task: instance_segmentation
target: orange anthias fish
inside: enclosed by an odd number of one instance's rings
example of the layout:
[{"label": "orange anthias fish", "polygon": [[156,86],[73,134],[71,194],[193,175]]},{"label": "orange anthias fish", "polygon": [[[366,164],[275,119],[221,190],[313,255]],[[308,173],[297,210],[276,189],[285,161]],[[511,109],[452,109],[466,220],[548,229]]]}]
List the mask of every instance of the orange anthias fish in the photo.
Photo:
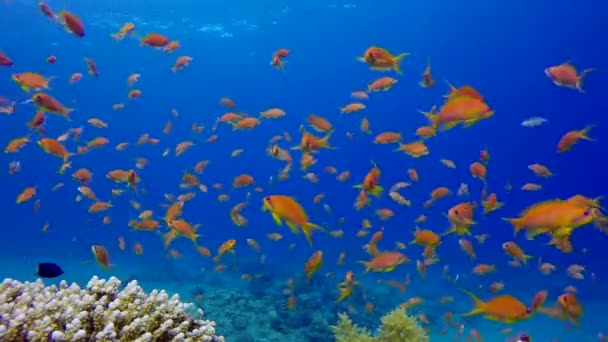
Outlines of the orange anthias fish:
[{"label": "orange anthias fish", "polygon": [[475,205],[471,203],[467,202],[463,202],[456,205],[449,209],[447,215],[448,220],[451,225],[450,229],[446,232],[441,235],[445,235],[453,233],[460,235],[471,235],[470,229],[475,223],[473,220],[473,212]]},{"label": "orange anthias fish", "polygon": [[135,29],[135,24],[131,22],[126,22],[119,30],[117,33],[111,35],[112,37],[113,38],[117,40],[121,40],[125,38],[128,34],[132,33]]},{"label": "orange anthias fish", "polygon": [[569,291],[564,293],[557,298],[557,302],[554,306],[550,307],[539,307],[538,310],[543,313],[548,315],[554,318],[570,320],[573,323],[578,326],[580,319],[584,313],[582,306],[578,300],[575,293]]},{"label": "orange anthias fish", "polygon": [[68,152],[66,148],[62,144],[56,140],[51,138],[43,138],[38,141],[38,145],[47,153],[54,156],[61,158],[65,161],[67,161],[73,153]]},{"label": "orange anthias fish", "polygon": [[394,270],[398,265],[408,262],[409,260],[405,255],[399,252],[382,252],[369,261],[358,261],[366,267],[365,272],[369,272],[370,270],[374,272],[390,272]]},{"label": "orange anthias fish", "polygon": [[0,51],[0,66],[10,67],[13,65],[13,61],[4,53]]},{"label": "orange anthias fish", "polygon": [[323,258],[323,251],[319,250],[313,253],[313,254],[308,260],[305,264],[305,267],[304,267],[307,280],[309,281],[313,274],[317,272],[320,268],[322,266]]},{"label": "orange anthias fish", "polygon": [[152,47],[157,48],[163,47],[169,44],[169,39],[165,36],[161,34],[157,33],[150,33],[143,37],[140,41],[141,45],[144,45]]},{"label": "orange anthias fish", "polygon": [[237,241],[233,239],[229,239],[222,243],[218,249],[218,253],[216,257],[213,258],[214,262],[218,263],[223,255],[227,253],[234,253],[234,247],[236,246],[237,242]]},{"label": "orange anthias fish", "polygon": [[559,296],[557,301],[559,306],[562,310],[565,316],[569,319],[576,325],[578,325],[581,317],[583,314],[583,309],[575,294],[575,293],[568,292],[563,294]]},{"label": "orange anthias fish", "polygon": [[435,86],[435,81],[432,76],[431,73],[431,67],[430,56],[427,60],[427,65],[423,74],[422,79],[419,84],[422,88],[431,88]]},{"label": "orange anthias fish", "polygon": [[32,89],[36,91],[39,91],[43,89],[48,90],[49,88],[49,84],[53,77],[47,78],[37,73],[31,72],[23,72],[25,73],[15,74],[11,76],[12,80],[18,84],[22,89],[23,91],[28,92]]},{"label": "orange anthias fish", "polygon": [[501,295],[493,298],[486,302],[484,302],[471,292],[464,290],[462,291],[466,293],[472,298],[475,304],[475,308],[469,312],[462,315],[464,317],[472,316],[480,314],[484,314],[486,319],[495,320],[508,324],[517,322],[532,317],[533,311],[516,298],[510,295]]},{"label": "orange anthias fish", "polygon": [[302,206],[294,199],[292,197],[280,195],[270,195],[263,198],[263,209],[270,212],[275,223],[280,226],[283,220],[294,234],[298,234],[298,228],[302,229],[305,236],[310,245],[312,245],[311,235],[313,230],[324,230],[323,228],[315,224],[309,222],[308,216]]},{"label": "orange anthias fish", "polygon": [[585,92],[582,87],[584,77],[590,72],[597,70],[592,68],[583,70],[579,72],[573,64],[569,62],[566,62],[559,65],[549,67],[545,69],[545,74],[553,81],[555,85],[568,88],[575,89],[581,92]]},{"label": "orange anthias fish", "polygon": [[104,246],[98,245],[93,245],[91,248],[92,251],[95,259],[100,266],[105,269],[109,269],[111,265],[110,264],[109,254],[107,250]]},{"label": "orange anthias fish", "polygon": [[494,113],[484,101],[474,97],[461,95],[449,98],[442,106],[437,114],[424,112],[423,113],[429,120],[432,125],[436,128],[441,127],[445,130],[450,129],[462,123],[465,127],[469,127],[482,120],[492,117]]},{"label": "orange anthias fish", "polygon": [[75,109],[65,107],[64,105],[57,100],[51,96],[43,93],[35,93],[30,101],[38,106],[39,110],[50,113],[56,114],[70,120],[70,115]]},{"label": "orange anthias fish", "polygon": [[329,143],[329,139],[334,131],[329,131],[325,136],[321,138],[317,137],[310,133],[302,129],[302,137],[299,146],[292,147],[291,149],[295,150],[299,149],[305,152],[313,153],[317,153],[321,149],[334,149]]},{"label": "orange anthias fish", "polygon": [[410,53],[402,53],[396,56],[393,55],[386,49],[374,46],[371,46],[364,52],[363,56],[357,58],[358,61],[364,62],[371,66],[372,70],[387,71],[394,70],[397,74],[402,74],[400,64],[404,57],[408,56]]},{"label": "orange anthias fish", "polygon": [[338,284],[338,289],[340,294],[338,298],[336,299],[335,303],[337,303],[341,302],[352,295],[355,286],[359,285],[359,282],[355,280],[354,272],[350,271],[346,273],[345,280],[342,282]]},{"label": "orange anthias fish", "polygon": [[589,223],[593,221],[593,216],[590,207],[582,207],[560,199],[546,201],[534,204],[522,212],[519,218],[513,218],[505,219],[513,225],[515,235],[523,229],[527,229],[527,237],[531,239],[540,234],[549,233],[559,236],[568,236],[573,229]]},{"label": "orange anthias fish", "polygon": [[72,33],[79,38],[84,37],[85,33],[83,24],[79,17],[69,12],[64,10],[57,15],[62,21],[63,24],[68,32]]},{"label": "orange anthias fish", "polygon": [[374,196],[380,197],[385,188],[379,185],[379,182],[381,171],[373,161],[373,167],[366,175],[364,179],[362,184],[356,185],[353,187],[356,188],[361,189]]},{"label": "orange anthias fish", "polygon": [[560,153],[566,152],[570,150],[576,144],[581,140],[593,141],[595,140],[588,136],[588,132],[594,127],[594,125],[590,125],[580,130],[573,130],[566,133],[561,137],[557,145],[557,151]]}]

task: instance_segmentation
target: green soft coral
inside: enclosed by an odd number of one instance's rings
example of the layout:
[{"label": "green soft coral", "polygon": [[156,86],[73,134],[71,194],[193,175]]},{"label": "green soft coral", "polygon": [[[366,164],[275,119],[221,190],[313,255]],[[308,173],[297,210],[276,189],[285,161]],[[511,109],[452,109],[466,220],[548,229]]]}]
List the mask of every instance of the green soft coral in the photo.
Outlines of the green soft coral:
[{"label": "green soft coral", "polygon": [[381,318],[381,325],[376,336],[372,336],[366,329],[357,326],[350,320],[347,314],[343,313],[339,314],[339,320],[337,324],[331,327],[337,342],[369,342],[373,341],[384,342],[428,342],[429,339],[424,329],[420,326],[415,318],[406,314],[403,309],[398,308],[388,313]]},{"label": "green soft coral", "polygon": [[372,336],[369,331],[364,328],[358,326],[352,322],[346,313],[340,313],[338,323],[334,326],[331,327],[336,339],[336,342],[372,342]]},{"label": "green soft coral", "polygon": [[377,338],[381,342],[428,342],[429,339],[425,331],[418,323],[415,317],[407,315],[403,309],[398,308],[383,316],[381,319],[382,324],[378,330]]}]

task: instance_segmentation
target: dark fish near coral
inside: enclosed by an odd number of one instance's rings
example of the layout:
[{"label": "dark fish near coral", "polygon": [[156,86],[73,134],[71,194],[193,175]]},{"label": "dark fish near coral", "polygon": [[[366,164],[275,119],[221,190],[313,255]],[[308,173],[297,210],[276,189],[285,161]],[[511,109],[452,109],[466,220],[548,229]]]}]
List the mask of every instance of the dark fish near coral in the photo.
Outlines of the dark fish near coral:
[{"label": "dark fish near coral", "polygon": [[60,266],[56,264],[52,263],[39,263],[37,268],[36,275],[43,278],[55,278],[60,276],[64,273]]}]

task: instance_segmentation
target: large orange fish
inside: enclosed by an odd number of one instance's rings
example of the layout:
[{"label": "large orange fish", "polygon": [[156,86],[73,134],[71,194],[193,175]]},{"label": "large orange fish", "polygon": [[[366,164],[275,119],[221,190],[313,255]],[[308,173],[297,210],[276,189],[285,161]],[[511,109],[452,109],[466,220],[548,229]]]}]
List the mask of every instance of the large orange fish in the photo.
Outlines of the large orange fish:
[{"label": "large orange fish", "polygon": [[276,224],[280,226],[284,221],[293,233],[298,235],[298,228],[302,229],[305,236],[310,245],[312,245],[311,235],[313,230],[324,230],[323,228],[310,222],[307,214],[303,208],[296,200],[291,197],[282,195],[270,195],[263,198],[263,209],[269,211]]},{"label": "large orange fish", "polygon": [[546,201],[534,204],[522,212],[519,218],[513,218],[505,219],[513,225],[515,235],[523,229],[527,229],[527,237],[531,239],[540,234],[549,233],[559,236],[568,236],[573,229],[589,223],[593,221],[592,208],[579,206],[560,199]]},{"label": "large orange fish", "polygon": [[471,311],[462,315],[464,317],[484,314],[486,319],[494,320],[509,324],[514,323],[529,318],[533,313],[533,311],[516,298],[510,295],[501,295],[484,302],[471,292],[464,290],[462,291],[466,293],[473,299],[475,306]]},{"label": "large orange fish", "polygon": [[434,128],[442,127],[445,130],[452,128],[461,123],[466,127],[469,127],[482,120],[487,119],[493,116],[494,112],[484,101],[477,98],[466,96],[458,96],[449,99],[440,109],[440,110],[437,114],[424,112],[423,114],[427,117]]}]

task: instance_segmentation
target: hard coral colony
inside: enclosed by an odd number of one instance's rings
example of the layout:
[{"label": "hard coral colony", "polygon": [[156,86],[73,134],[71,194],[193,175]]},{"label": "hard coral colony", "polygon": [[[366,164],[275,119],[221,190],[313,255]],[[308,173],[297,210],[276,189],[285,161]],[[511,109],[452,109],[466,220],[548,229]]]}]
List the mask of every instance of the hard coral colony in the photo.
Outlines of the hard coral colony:
[{"label": "hard coral colony", "polygon": [[[17,212],[30,203],[34,214],[18,222],[21,228],[43,217],[41,235],[17,239],[59,245],[61,237],[82,232],[87,259],[93,259],[100,272],[118,274],[114,266],[133,256],[144,265],[153,264],[155,271],[129,278],[160,278],[174,290],[193,285],[191,305],[160,289],[147,293],[133,280],[124,286],[115,276],[105,280],[93,277],[84,288],[62,280],[58,285],[5,279],[0,285],[0,341],[133,342],[180,341],[224,342],[216,329],[237,342],[255,341],[424,342],[446,335],[458,341],[525,340],[508,325],[544,318],[556,326],[577,327],[589,316],[583,308],[598,280],[591,258],[578,265],[569,257],[585,258],[589,250],[574,248],[588,226],[608,235],[608,217],[595,187],[577,193],[549,192],[556,183],[571,181],[537,160],[527,166],[510,161],[506,171],[521,170],[535,181],[507,180],[504,156],[490,157],[490,151],[511,151],[519,139],[497,140],[493,130],[520,129],[509,133],[525,140],[542,127],[554,135],[548,145],[544,136],[538,147],[552,154],[546,160],[580,165],[567,159],[598,147],[596,126],[570,116],[567,127],[552,129],[559,120],[511,115],[500,90],[486,97],[487,86],[434,81],[446,59],[423,57],[409,52],[359,44],[360,56],[340,58],[340,48],[321,48],[306,56],[298,46],[272,47],[267,56],[251,51],[246,57],[273,81],[271,86],[250,80],[214,80],[216,68],[243,54],[230,46],[210,47],[200,59],[176,52],[192,48],[192,37],[159,21],[145,23],[146,14],[130,14],[132,21],[108,24],[95,13],[54,12],[43,0],[38,5],[46,26],[29,25],[23,34],[44,32],[60,43],[45,44],[55,54],[41,56],[30,47],[26,58],[7,39],[0,48],[1,79],[0,114],[5,119],[6,155],[22,157],[7,163],[12,182],[5,183]],[[315,74],[302,66],[318,55],[318,67],[352,67],[352,73],[368,73],[369,83],[356,76],[341,105],[323,97],[327,114],[314,114],[285,100],[284,108],[259,102],[292,89],[300,98],[304,75],[312,80]],[[546,83],[546,90],[590,97],[583,82],[595,68],[580,69],[571,62],[562,62],[530,76]],[[427,110],[406,119],[378,114],[381,103],[408,88]],[[39,263],[36,275],[47,280],[75,275],[50,262]],[[88,231],[65,228],[78,220],[115,229]],[[467,323],[477,318],[489,319],[504,329],[478,329]],[[233,37],[222,25],[197,29],[197,34],[220,33],[222,38]],[[248,89],[272,89],[267,98],[256,92],[253,99],[234,87],[234,83]],[[12,1],[5,1],[2,13],[27,13]],[[375,334],[352,323],[350,316],[366,326],[378,326],[377,317],[386,311]],[[45,202],[62,205],[58,215],[45,213]],[[203,116],[199,113],[209,95],[218,100]],[[557,333],[526,325],[548,341]],[[582,287],[553,288],[567,280],[581,281]],[[420,68],[415,81],[408,81],[410,62]],[[528,303],[523,301],[518,288],[535,292]],[[65,47],[78,44],[87,47],[87,56]],[[184,99],[183,112],[165,105]],[[36,173],[22,172],[22,165],[36,165]],[[2,26],[3,36],[22,32]],[[201,306],[217,321],[203,320]],[[230,90],[243,101],[220,96]],[[69,214],[77,220],[66,224],[60,220]],[[193,20],[185,18],[174,25],[191,25]],[[249,21],[233,21],[235,31]],[[553,273],[565,263],[562,278]],[[585,166],[602,158],[585,158]],[[94,50],[107,43],[109,51]],[[515,278],[506,265],[518,270]],[[608,341],[601,331],[598,340]],[[248,33],[258,33],[257,24]]]}]

